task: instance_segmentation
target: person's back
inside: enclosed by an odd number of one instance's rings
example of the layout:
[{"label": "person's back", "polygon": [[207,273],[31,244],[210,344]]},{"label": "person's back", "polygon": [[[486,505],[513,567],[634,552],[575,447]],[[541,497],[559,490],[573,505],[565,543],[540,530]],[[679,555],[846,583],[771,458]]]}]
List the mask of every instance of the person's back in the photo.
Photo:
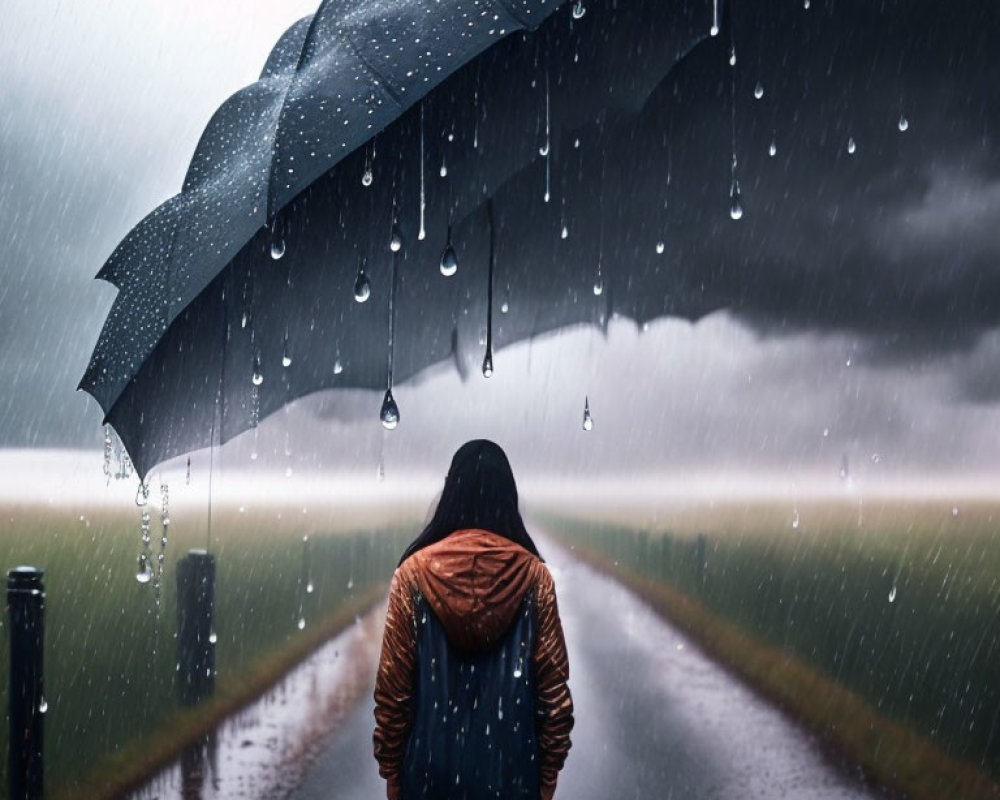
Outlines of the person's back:
[{"label": "person's back", "polygon": [[[569,735],[573,722],[566,653],[551,574],[537,555],[512,539],[519,538],[535,550],[526,532],[504,535],[474,527],[434,533],[434,521],[408,551],[393,578],[381,659],[376,682],[375,752],[390,800],[534,800],[550,798],[570,744]],[[447,481],[441,504],[451,503]],[[453,463],[449,481],[459,472]]]}]

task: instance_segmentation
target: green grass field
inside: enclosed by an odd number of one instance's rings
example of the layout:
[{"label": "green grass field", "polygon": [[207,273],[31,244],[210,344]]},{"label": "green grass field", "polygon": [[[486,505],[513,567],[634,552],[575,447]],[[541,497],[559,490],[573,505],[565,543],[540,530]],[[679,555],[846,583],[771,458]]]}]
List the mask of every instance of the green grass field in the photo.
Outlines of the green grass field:
[{"label": "green grass field", "polygon": [[[175,680],[176,585],[174,569],[178,556],[206,544],[206,510],[173,508],[161,603],[157,613],[152,585],[140,586],[135,579],[139,539],[138,509],[66,511],[51,508],[7,507],[0,510],[0,569],[27,563],[45,568],[46,602],[46,784],[48,797],[94,797],[111,775],[121,781],[170,754],[172,730],[181,739],[205,724],[195,712],[178,715]],[[338,515],[335,510],[304,515],[299,507],[270,507],[251,514],[232,509],[215,509],[210,549],[217,557],[216,606],[216,694],[230,704],[207,704],[203,714],[215,714],[246,699],[315,646],[373,599],[373,590],[386,582],[404,545],[413,536],[418,517],[409,510],[378,510],[366,517]],[[3,617],[0,681],[6,705],[9,638]],[[154,554],[159,548],[159,514],[153,513]]]},{"label": "green grass field", "polygon": [[670,586],[745,632],[814,667],[860,697],[876,712],[929,738],[946,753],[1000,777],[1000,521],[1000,505],[964,502],[959,510],[942,503],[896,502],[829,502],[799,503],[797,527],[793,509],[788,504],[750,503],[659,508],[655,519],[620,513],[584,520],[554,515],[546,520],[565,542],[601,553],[612,564],[659,585]]}]

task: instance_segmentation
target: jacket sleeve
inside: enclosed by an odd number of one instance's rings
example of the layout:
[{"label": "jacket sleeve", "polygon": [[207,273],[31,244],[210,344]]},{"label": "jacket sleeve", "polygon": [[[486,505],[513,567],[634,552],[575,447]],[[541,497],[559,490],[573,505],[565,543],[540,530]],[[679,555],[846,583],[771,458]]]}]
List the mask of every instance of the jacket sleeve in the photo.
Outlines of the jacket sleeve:
[{"label": "jacket sleeve", "polygon": [[546,566],[540,565],[540,576],[537,586],[537,604],[538,636],[534,662],[538,699],[538,736],[540,756],[541,800],[551,800],[555,790],[558,773],[563,765],[571,745],[570,732],[573,726],[573,704],[568,685],[569,669],[564,637],[558,610],[553,579]]},{"label": "jacket sleeve", "polygon": [[375,707],[374,755],[379,764],[379,773],[387,782],[387,796],[389,800],[398,800],[400,793],[401,763],[412,719],[412,704],[415,662],[415,641],[412,592],[400,568],[394,575],[390,586],[388,608],[374,693]]}]

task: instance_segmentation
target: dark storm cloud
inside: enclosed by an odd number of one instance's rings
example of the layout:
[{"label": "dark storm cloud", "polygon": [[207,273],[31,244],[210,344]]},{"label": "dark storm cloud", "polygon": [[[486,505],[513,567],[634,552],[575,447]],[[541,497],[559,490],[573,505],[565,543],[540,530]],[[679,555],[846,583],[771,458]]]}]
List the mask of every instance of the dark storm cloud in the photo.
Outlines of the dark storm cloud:
[{"label": "dark storm cloud", "polygon": [[[728,204],[730,135],[728,44],[723,35],[694,54],[669,87],[649,101],[664,107],[651,123],[669,127],[673,166],[670,187],[661,189],[674,263],[692,297],[706,308],[723,305],[763,332],[778,334],[806,330],[841,330],[866,334],[885,356],[906,359],[920,353],[970,348],[984,331],[1000,324],[1000,106],[995,102],[1000,68],[989,47],[1000,29],[1000,13],[995,3],[966,3],[947,16],[938,4],[901,3],[823,3],[809,11],[794,3],[734,4],[737,168],[746,214],[738,223],[721,217]],[[764,92],[760,100],[753,97],[758,80]],[[855,141],[856,153],[848,153],[848,139]],[[778,153],[767,154],[773,140]]]}]

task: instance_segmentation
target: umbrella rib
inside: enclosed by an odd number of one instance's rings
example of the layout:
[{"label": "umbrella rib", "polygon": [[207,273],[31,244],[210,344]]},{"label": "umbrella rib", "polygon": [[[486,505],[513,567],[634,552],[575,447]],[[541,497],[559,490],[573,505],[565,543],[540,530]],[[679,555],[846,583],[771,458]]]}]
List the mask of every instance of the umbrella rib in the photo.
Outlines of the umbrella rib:
[{"label": "umbrella rib", "polygon": [[515,21],[527,29],[532,30],[538,25],[532,25],[527,16],[518,11],[514,5],[506,0],[495,0],[495,3],[505,10]]},{"label": "umbrella rib", "polygon": [[384,90],[398,107],[402,110],[406,108],[401,97],[393,88],[390,83],[385,77],[363,54],[353,41],[347,36],[343,36],[344,39],[360,62],[375,80],[375,84]]}]

